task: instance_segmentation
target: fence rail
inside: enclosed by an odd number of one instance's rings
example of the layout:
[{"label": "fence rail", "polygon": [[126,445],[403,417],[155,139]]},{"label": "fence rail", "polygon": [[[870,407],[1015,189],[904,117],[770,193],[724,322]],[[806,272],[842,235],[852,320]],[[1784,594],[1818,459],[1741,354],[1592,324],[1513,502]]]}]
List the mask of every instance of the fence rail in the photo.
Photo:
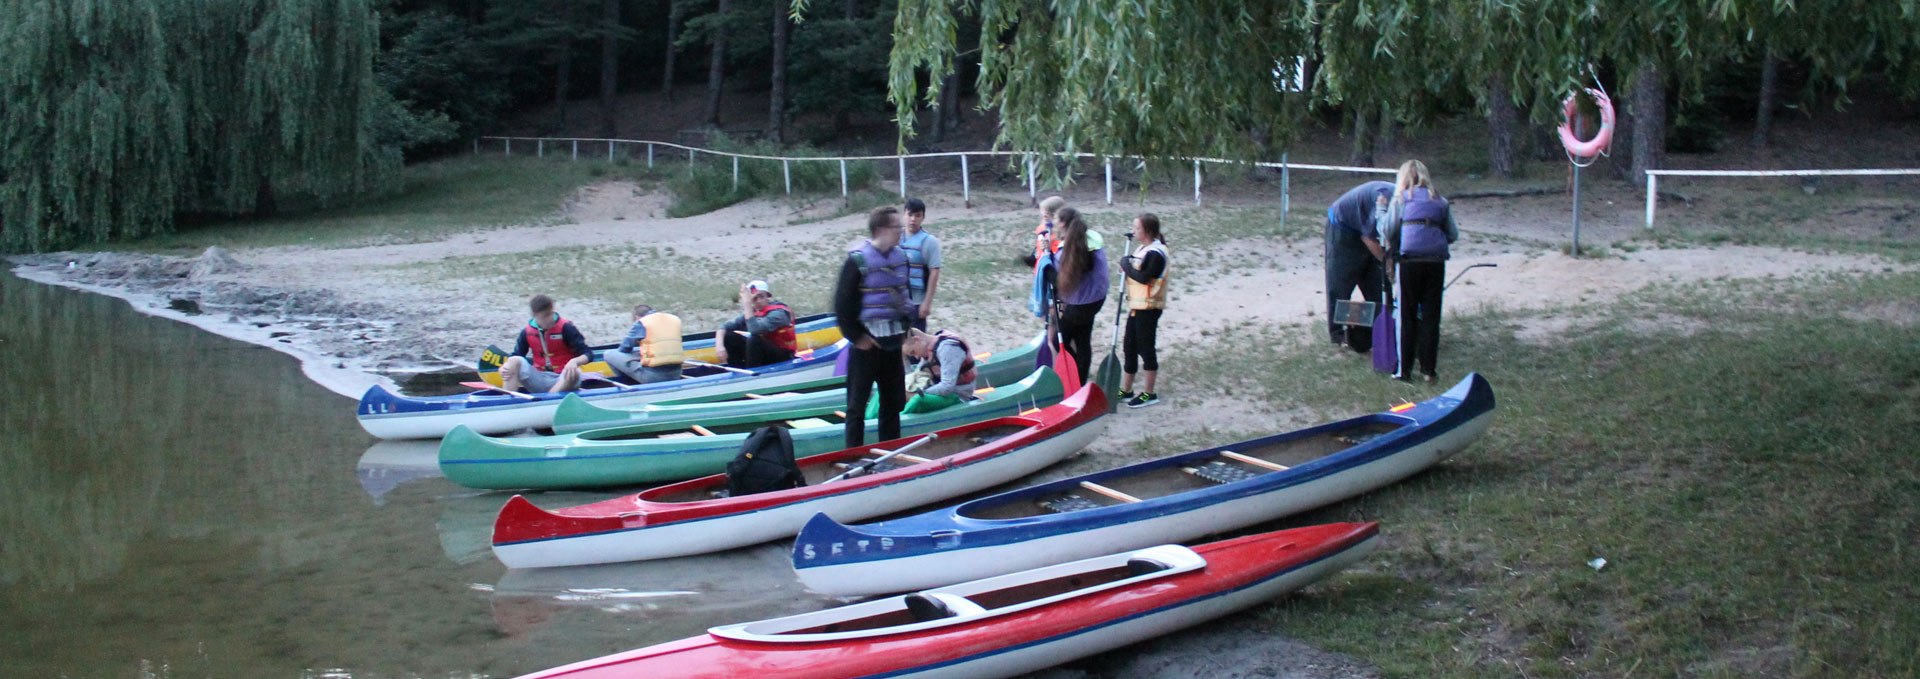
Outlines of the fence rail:
[{"label": "fence rail", "polygon": [[[963,200],[971,206],[971,187],[968,157],[1022,157],[1023,183],[1029,190],[1030,198],[1037,198],[1038,186],[1036,163],[1040,155],[1023,152],[999,150],[937,152],[929,153],[850,156],[817,156],[795,157],[737,153],[653,140],[599,138],[492,136],[475,138],[474,152],[479,154],[481,141],[501,141],[506,154],[511,155],[514,142],[533,142],[538,156],[544,157],[548,142],[571,144],[571,158],[577,161],[581,142],[606,145],[608,162],[614,161],[616,148],[621,145],[645,146],[648,168],[655,165],[655,147],[686,151],[689,163],[699,154],[731,158],[735,188],[739,183],[739,161],[743,159],[781,162],[787,193],[792,193],[791,164],[795,162],[838,162],[843,198],[849,194],[846,161],[897,161],[899,192],[903,199],[907,194],[906,160],[913,159],[958,158],[961,171]],[[1386,168],[1292,163],[1284,153],[1280,162],[1250,162],[1208,157],[1152,159],[1190,161],[1193,165],[1193,194],[1196,205],[1202,202],[1202,164],[1221,164],[1276,168],[1281,171],[1282,215],[1290,211],[1290,176],[1292,170],[1320,171],[1392,175],[1396,170]],[[1103,166],[1106,204],[1113,204],[1113,160],[1148,160],[1138,156],[1109,157],[1090,153],[1074,153],[1073,158],[1100,160]]]},{"label": "fence rail", "polygon": [[1920,169],[1893,169],[1805,169],[1783,170],[1647,170],[1646,176],[1645,228],[1652,231],[1655,223],[1658,176],[1718,177],[1864,176],[1920,176]]}]

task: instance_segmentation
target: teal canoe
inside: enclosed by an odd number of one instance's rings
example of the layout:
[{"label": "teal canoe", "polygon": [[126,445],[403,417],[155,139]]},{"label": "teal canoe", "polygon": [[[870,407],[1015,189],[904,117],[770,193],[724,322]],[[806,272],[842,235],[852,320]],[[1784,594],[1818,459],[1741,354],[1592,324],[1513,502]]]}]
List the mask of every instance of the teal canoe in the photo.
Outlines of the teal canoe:
[{"label": "teal canoe", "polygon": [[[718,473],[734,458],[748,434],[763,425],[788,426],[798,458],[838,451],[844,444],[845,402],[830,405],[752,414],[734,414],[711,417],[697,423],[681,420],[623,425],[575,434],[523,437],[489,437],[460,426],[441,440],[438,465],[448,479],[465,486],[484,489],[564,489],[624,486],[665,482]],[[978,399],[929,413],[907,414],[901,417],[901,436],[910,436],[1052,405],[1064,397],[1061,382],[1051,369],[1036,369],[1019,382],[981,390]],[[869,418],[865,433],[869,443],[877,438],[877,422]]]},{"label": "teal canoe", "polygon": [[[573,434],[614,426],[675,421],[708,422],[708,418],[730,415],[758,414],[827,406],[824,412],[830,412],[846,402],[844,375],[833,375],[781,388],[777,391],[762,389],[760,393],[745,392],[734,394],[732,400],[666,401],[631,407],[602,406],[585,399],[570,396],[562,401],[555,414],[552,429],[557,434]],[[1036,361],[1044,335],[1037,335],[1022,346],[995,353],[976,353],[976,384],[983,387],[994,387],[1020,381],[1037,367]]]}]

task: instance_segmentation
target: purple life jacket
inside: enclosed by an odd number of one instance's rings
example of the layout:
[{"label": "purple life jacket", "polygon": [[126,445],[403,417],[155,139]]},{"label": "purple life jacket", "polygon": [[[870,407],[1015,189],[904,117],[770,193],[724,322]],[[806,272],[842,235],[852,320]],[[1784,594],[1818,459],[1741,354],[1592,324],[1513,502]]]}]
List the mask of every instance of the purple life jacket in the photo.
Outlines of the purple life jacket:
[{"label": "purple life jacket", "polygon": [[1435,259],[1444,260],[1449,258],[1448,240],[1445,226],[1450,208],[1444,198],[1433,196],[1428,189],[1416,187],[1408,191],[1403,200],[1401,210],[1400,257],[1404,259]]},{"label": "purple life jacket", "polygon": [[904,249],[897,247],[884,254],[875,249],[870,241],[850,253],[855,255],[862,275],[861,288],[861,311],[859,317],[862,321],[888,320],[903,321],[911,317],[914,308],[908,298],[909,274],[908,257]]}]

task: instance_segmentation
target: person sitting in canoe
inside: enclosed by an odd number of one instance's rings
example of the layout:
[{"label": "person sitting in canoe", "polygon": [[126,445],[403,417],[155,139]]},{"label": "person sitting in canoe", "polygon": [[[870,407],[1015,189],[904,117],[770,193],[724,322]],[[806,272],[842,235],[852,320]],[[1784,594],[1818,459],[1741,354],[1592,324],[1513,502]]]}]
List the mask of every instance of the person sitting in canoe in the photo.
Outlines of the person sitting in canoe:
[{"label": "person sitting in canoe", "polygon": [[751,368],[788,361],[794,358],[797,347],[794,317],[788,306],[774,299],[765,280],[754,280],[742,285],[739,295],[742,313],[724,324],[716,334],[715,353],[720,361],[736,368]]},{"label": "person sitting in canoe", "polygon": [[580,382],[580,367],[590,360],[591,350],[578,328],[555,312],[553,298],[539,293],[530,299],[529,306],[532,316],[516,338],[514,351],[502,365],[500,371],[503,387],[512,392],[530,391],[554,393],[576,390]]},{"label": "person sitting in canoe", "polygon": [[[911,329],[903,345],[903,354],[919,363],[907,380],[908,389],[913,395],[902,410],[906,414],[932,412],[973,399],[976,388],[975,360],[968,343],[962,338],[944,330],[932,333]],[[877,401],[870,409],[869,417],[877,417]]]},{"label": "person sitting in canoe", "polygon": [[646,304],[637,304],[633,311],[633,326],[615,349],[605,352],[604,359],[614,370],[640,384],[646,384],[681,379],[683,350],[680,319],[674,315],[658,311]]}]

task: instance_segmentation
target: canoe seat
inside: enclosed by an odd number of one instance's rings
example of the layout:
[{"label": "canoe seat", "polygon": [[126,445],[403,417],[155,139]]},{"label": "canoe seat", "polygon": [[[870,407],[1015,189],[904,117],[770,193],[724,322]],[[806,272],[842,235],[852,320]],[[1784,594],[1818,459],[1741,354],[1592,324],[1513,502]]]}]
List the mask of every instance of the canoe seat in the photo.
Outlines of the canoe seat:
[{"label": "canoe seat", "polygon": [[1183,470],[1199,478],[1219,484],[1228,484],[1255,478],[1261,474],[1219,460],[1214,460],[1202,465],[1191,467],[1184,467]]},{"label": "canoe seat", "polygon": [[926,622],[954,617],[955,613],[949,609],[945,603],[927,595],[917,593],[904,596],[909,613],[916,622]]},{"label": "canoe seat", "polygon": [[1058,513],[1065,513],[1102,508],[1103,505],[1076,494],[1069,493],[1064,495],[1038,501],[1039,506],[1051,512]]},{"label": "canoe seat", "polygon": [[[875,463],[865,471],[869,474],[877,474],[901,468],[910,464],[896,457]],[[870,460],[863,460],[862,464],[872,460],[877,460],[877,457]]]}]

